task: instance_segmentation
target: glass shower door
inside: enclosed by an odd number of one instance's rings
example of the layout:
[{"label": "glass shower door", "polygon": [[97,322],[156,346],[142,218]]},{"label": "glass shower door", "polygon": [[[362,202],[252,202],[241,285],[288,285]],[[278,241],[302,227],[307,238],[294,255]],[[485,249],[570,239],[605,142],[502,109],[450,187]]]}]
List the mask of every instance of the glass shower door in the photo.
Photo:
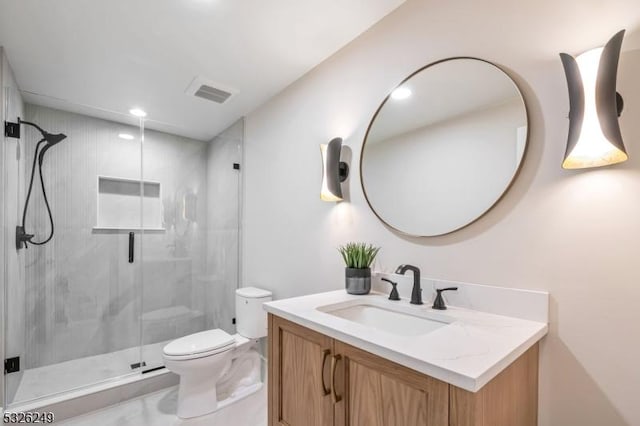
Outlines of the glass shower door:
[{"label": "glass shower door", "polygon": [[[156,230],[154,223],[145,223],[143,234],[143,271],[142,358],[149,370],[163,365],[162,349],[165,344],[177,338],[207,329],[220,328],[231,334],[235,333],[235,291],[238,286],[239,252],[240,170],[243,129],[243,121],[239,121],[211,141],[201,141],[146,129],[143,151],[143,180],[158,183],[161,196],[161,226]],[[154,207],[145,203],[144,220],[155,220],[157,214],[146,210]]]},{"label": "glass shower door", "polygon": [[[117,117],[117,122],[67,112],[57,109],[24,103],[16,89],[10,97],[13,112],[8,118],[15,122],[18,116],[52,133],[62,133],[67,136],[44,154],[40,173],[39,160],[35,164],[33,186],[24,223],[26,232],[35,235],[27,248],[16,249],[15,229],[21,222],[38,143],[43,135],[34,127],[22,124],[22,137],[8,142],[9,153],[3,166],[7,177],[4,187],[8,213],[5,217],[5,237],[3,243],[7,254],[6,357],[20,357],[20,370],[5,376],[6,400],[9,406],[95,384],[140,371],[141,253],[142,194],[141,159],[142,134],[137,122],[126,116]],[[35,244],[47,239],[52,230],[47,207],[48,202],[55,231],[50,241],[42,245]],[[42,182],[46,191],[46,200],[42,190]]]}]

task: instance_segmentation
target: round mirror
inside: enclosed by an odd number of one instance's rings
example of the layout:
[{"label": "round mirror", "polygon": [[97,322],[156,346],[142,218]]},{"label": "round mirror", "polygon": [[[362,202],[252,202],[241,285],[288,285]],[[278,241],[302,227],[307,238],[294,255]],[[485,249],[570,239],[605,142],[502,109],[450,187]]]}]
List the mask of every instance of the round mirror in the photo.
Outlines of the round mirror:
[{"label": "round mirror", "polygon": [[415,72],[390,93],[378,109],[369,126],[362,149],[360,166],[361,180],[366,199],[373,211],[384,223],[401,232],[416,236],[435,236],[450,233],[474,222],[493,206],[507,190],[520,168],[527,141],[527,113],[523,98],[517,86],[506,73],[496,66],[483,60],[471,58],[453,58],[434,63]]}]

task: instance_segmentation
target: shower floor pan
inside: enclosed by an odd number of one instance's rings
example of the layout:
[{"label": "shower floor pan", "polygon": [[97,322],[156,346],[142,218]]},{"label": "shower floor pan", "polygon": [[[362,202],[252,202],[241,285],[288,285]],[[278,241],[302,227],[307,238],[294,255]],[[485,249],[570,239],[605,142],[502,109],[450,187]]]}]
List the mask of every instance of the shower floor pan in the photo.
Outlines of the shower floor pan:
[{"label": "shower floor pan", "polygon": [[24,370],[20,384],[13,398],[14,402],[9,404],[9,410],[26,405],[45,405],[49,403],[48,399],[58,400],[76,391],[86,390],[91,391],[94,387],[106,384],[113,384],[130,376],[134,378],[140,376],[139,372],[163,365],[162,358],[162,348],[169,341],[146,345],[142,351],[145,355],[146,366],[142,368],[135,368],[140,361],[140,347],[135,347],[109,353],[81,358],[41,367]]}]

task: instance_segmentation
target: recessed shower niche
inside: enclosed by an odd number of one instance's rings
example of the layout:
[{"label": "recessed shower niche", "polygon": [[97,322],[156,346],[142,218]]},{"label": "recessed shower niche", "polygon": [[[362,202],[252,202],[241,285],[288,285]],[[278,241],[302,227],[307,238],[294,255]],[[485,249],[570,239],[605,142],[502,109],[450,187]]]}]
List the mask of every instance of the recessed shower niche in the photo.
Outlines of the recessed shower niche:
[{"label": "recessed shower niche", "polygon": [[162,207],[161,186],[160,182],[143,181],[132,179],[102,176],[98,176],[97,193],[97,226],[93,229],[100,230],[128,230],[141,228],[147,230],[164,231],[162,220]]}]

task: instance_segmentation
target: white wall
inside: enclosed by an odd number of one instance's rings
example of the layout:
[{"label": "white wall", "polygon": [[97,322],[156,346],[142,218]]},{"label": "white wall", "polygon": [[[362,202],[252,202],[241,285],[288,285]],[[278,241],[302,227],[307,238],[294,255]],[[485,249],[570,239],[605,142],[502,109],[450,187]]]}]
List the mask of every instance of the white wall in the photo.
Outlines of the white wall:
[{"label": "white wall", "polygon": [[526,113],[519,98],[510,102],[476,111],[399,135],[376,143],[366,145],[362,178],[367,190],[367,198],[378,214],[387,223],[397,229],[412,235],[441,235],[459,228],[473,221],[494,204],[508,186],[518,167],[517,147],[517,128],[526,125]]},{"label": "white wall", "polygon": [[[377,267],[390,271],[402,262],[418,265],[426,277],[544,290],[551,292],[551,331],[542,343],[540,379],[540,424],[546,426],[610,426],[640,424],[638,397],[640,346],[640,309],[640,270],[637,266],[640,238],[640,148],[640,83],[639,23],[640,11],[636,0],[585,0],[513,2],[500,0],[482,3],[463,1],[444,2],[411,0],[265,105],[246,117],[243,281],[273,289],[277,298],[342,288],[344,269],[335,246],[349,240],[369,241],[383,246]],[[491,212],[473,225],[451,235],[434,238],[407,238],[392,232],[377,220],[364,201],[358,177],[358,155],[369,120],[389,90],[416,69],[432,61],[460,54],[486,58],[506,67],[522,87],[530,112],[530,145],[521,173],[508,194]],[[628,28],[619,73],[619,90],[625,97],[625,111],[620,121],[631,160],[619,166],[582,172],[564,171],[560,166],[566,143],[568,103],[566,85],[558,52],[578,53],[602,44],[620,28]],[[321,163],[318,145],[340,135],[353,150],[348,202],[336,204],[319,201]]]}]

